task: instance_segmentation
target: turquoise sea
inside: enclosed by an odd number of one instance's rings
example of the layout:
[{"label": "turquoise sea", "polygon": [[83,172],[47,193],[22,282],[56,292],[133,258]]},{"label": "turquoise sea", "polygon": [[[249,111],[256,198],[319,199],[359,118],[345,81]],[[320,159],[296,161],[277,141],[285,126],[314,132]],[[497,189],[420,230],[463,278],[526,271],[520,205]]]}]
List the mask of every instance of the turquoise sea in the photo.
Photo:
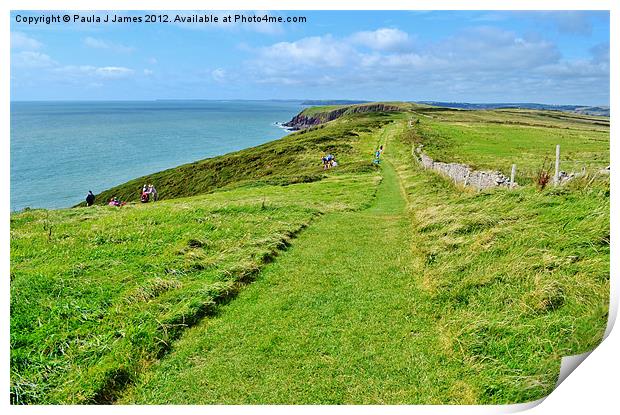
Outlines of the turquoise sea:
[{"label": "turquoise sea", "polygon": [[11,210],[20,210],[26,207],[37,208],[55,208],[68,207],[83,201],[89,189],[96,193],[139,176],[198,160],[261,144],[283,136],[288,133],[273,123],[287,121],[302,109],[301,102],[285,101],[120,101],[116,102],[11,102],[11,185],[10,202]]}]

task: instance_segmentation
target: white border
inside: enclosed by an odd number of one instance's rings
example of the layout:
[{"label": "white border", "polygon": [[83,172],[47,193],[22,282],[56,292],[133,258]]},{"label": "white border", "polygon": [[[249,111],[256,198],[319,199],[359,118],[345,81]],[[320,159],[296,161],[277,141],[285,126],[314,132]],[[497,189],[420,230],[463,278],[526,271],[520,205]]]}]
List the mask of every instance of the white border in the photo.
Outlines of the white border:
[{"label": "white border", "polygon": [[[129,2],[118,0],[92,0],[87,2],[75,0],[61,0],[52,2],[44,0],[3,0],[0,4],[3,13],[0,22],[0,57],[3,62],[0,66],[0,118],[1,133],[0,162],[1,227],[2,237],[0,251],[3,281],[0,303],[2,308],[1,352],[2,352],[0,389],[5,391],[1,398],[3,408],[16,413],[28,412],[41,413],[60,412],[64,413],[105,412],[132,413],[145,410],[157,414],[168,414],[171,410],[192,413],[214,412],[223,414],[254,413],[342,413],[374,414],[380,413],[503,413],[527,408],[534,404],[514,406],[463,406],[459,407],[431,406],[294,406],[258,406],[221,406],[211,407],[189,406],[112,407],[80,406],[47,407],[41,406],[19,407],[9,405],[9,275],[10,271],[9,232],[9,171],[10,155],[9,148],[10,126],[9,122],[10,80],[9,68],[10,42],[10,10],[152,10],[188,10],[199,9],[222,10],[436,10],[611,10],[611,114],[617,114],[619,85],[618,80],[618,61],[620,53],[619,2],[607,0],[444,0],[428,1],[382,0],[378,2],[355,2],[340,0],[301,0],[295,2],[280,0],[251,1],[219,0],[208,2],[185,0],[170,1],[136,0]],[[620,401],[617,389],[620,371],[620,336],[617,330],[611,331],[618,310],[618,276],[619,258],[612,243],[610,323],[607,330],[608,337],[542,404],[531,410],[533,414],[540,413],[576,412],[610,413],[618,408]],[[617,241],[619,220],[617,191],[612,189],[611,239]],[[611,123],[611,159],[615,167],[619,147],[615,142],[618,136],[616,122]],[[612,168],[612,188],[618,180],[618,172]]]}]

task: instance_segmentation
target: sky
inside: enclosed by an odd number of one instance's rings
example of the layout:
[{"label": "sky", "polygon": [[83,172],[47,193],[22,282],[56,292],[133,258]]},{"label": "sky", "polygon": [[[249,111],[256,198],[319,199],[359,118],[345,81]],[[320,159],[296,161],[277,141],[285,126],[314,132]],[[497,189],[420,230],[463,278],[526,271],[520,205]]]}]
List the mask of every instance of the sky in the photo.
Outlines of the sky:
[{"label": "sky", "polygon": [[[29,24],[17,21],[17,17],[61,15],[65,12],[12,11],[11,16],[11,100],[143,100],[166,99],[332,99],[473,102],[532,102],[554,104],[609,105],[609,13],[576,11],[377,11],[195,12],[189,11],[126,12],[66,12],[72,17],[76,13],[86,17],[143,17],[141,23],[107,23],[79,22],[43,24]],[[215,15],[221,20],[217,23],[145,23],[144,14],[168,14],[168,16]],[[222,23],[223,17],[240,13],[247,16],[306,17],[305,23]]]}]

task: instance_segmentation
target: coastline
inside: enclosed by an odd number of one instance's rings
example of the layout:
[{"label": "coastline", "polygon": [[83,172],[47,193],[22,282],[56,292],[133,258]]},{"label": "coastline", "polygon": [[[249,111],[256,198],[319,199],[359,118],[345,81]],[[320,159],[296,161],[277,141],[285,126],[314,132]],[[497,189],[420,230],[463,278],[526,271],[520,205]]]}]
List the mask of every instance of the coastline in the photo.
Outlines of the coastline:
[{"label": "coastline", "polygon": [[[226,102],[220,101],[101,101],[97,102],[22,102],[11,106],[11,137],[10,212],[18,212],[28,207],[32,209],[55,209],[68,208],[82,202],[89,189],[96,194],[133,179],[188,163],[260,145],[288,134],[290,130],[281,128],[273,120],[288,120],[302,109],[299,102],[243,101]],[[32,158],[32,153],[41,155],[35,163]]]}]

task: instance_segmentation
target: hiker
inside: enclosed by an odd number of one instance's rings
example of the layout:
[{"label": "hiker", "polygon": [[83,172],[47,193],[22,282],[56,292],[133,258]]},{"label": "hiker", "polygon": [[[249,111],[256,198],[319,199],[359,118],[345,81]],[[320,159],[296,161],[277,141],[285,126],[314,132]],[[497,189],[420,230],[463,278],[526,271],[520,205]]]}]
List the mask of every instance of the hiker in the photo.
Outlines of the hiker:
[{"label": "hiker", "polygon": [[117,197],[112,197],[109,202],[108,205],[111,206],[119,207],[124,205],[124,203],[121,203]]},{"label": "hiker", "polygon": [[323,168],[325,171],[328,167],[327,168],[328,162],[327,157],[325,156],[323,156],[322,159],[323,164]]},{"label": "hiker", "polygon": [[331,153],[326,156],[327,166],[327,168],[331,168],[332,167],[332,163],[335,158],[334,157]]},{"label": "hiker", "polygon": [[381,154],[382,154],[384,150],[383,145],[380,145],[380,146],[379,150]]},{"label": "hiker", "polygon": [[333,160],[332,158],[331,166],[334,167],[338,166],[338,164],[335,158]]},{"label": "hiker", "polygon": [[95,196],[90,189],[88,192],[88,194],[86,197],[86,202],[87,206],[91,206],[93,205],[95,200]]},{"label": "hiker", "polygon": [[158,199],[158,193],[153,184],[149,184],[148,188],[148,192],[151,196],[153,198],[153,202],[157,201]]},{"label": "hiker", "polygon": [[375,153],[375,157],[373,161],[374,164],[378,164],[380,163],[381,149],[377,149]]}]

